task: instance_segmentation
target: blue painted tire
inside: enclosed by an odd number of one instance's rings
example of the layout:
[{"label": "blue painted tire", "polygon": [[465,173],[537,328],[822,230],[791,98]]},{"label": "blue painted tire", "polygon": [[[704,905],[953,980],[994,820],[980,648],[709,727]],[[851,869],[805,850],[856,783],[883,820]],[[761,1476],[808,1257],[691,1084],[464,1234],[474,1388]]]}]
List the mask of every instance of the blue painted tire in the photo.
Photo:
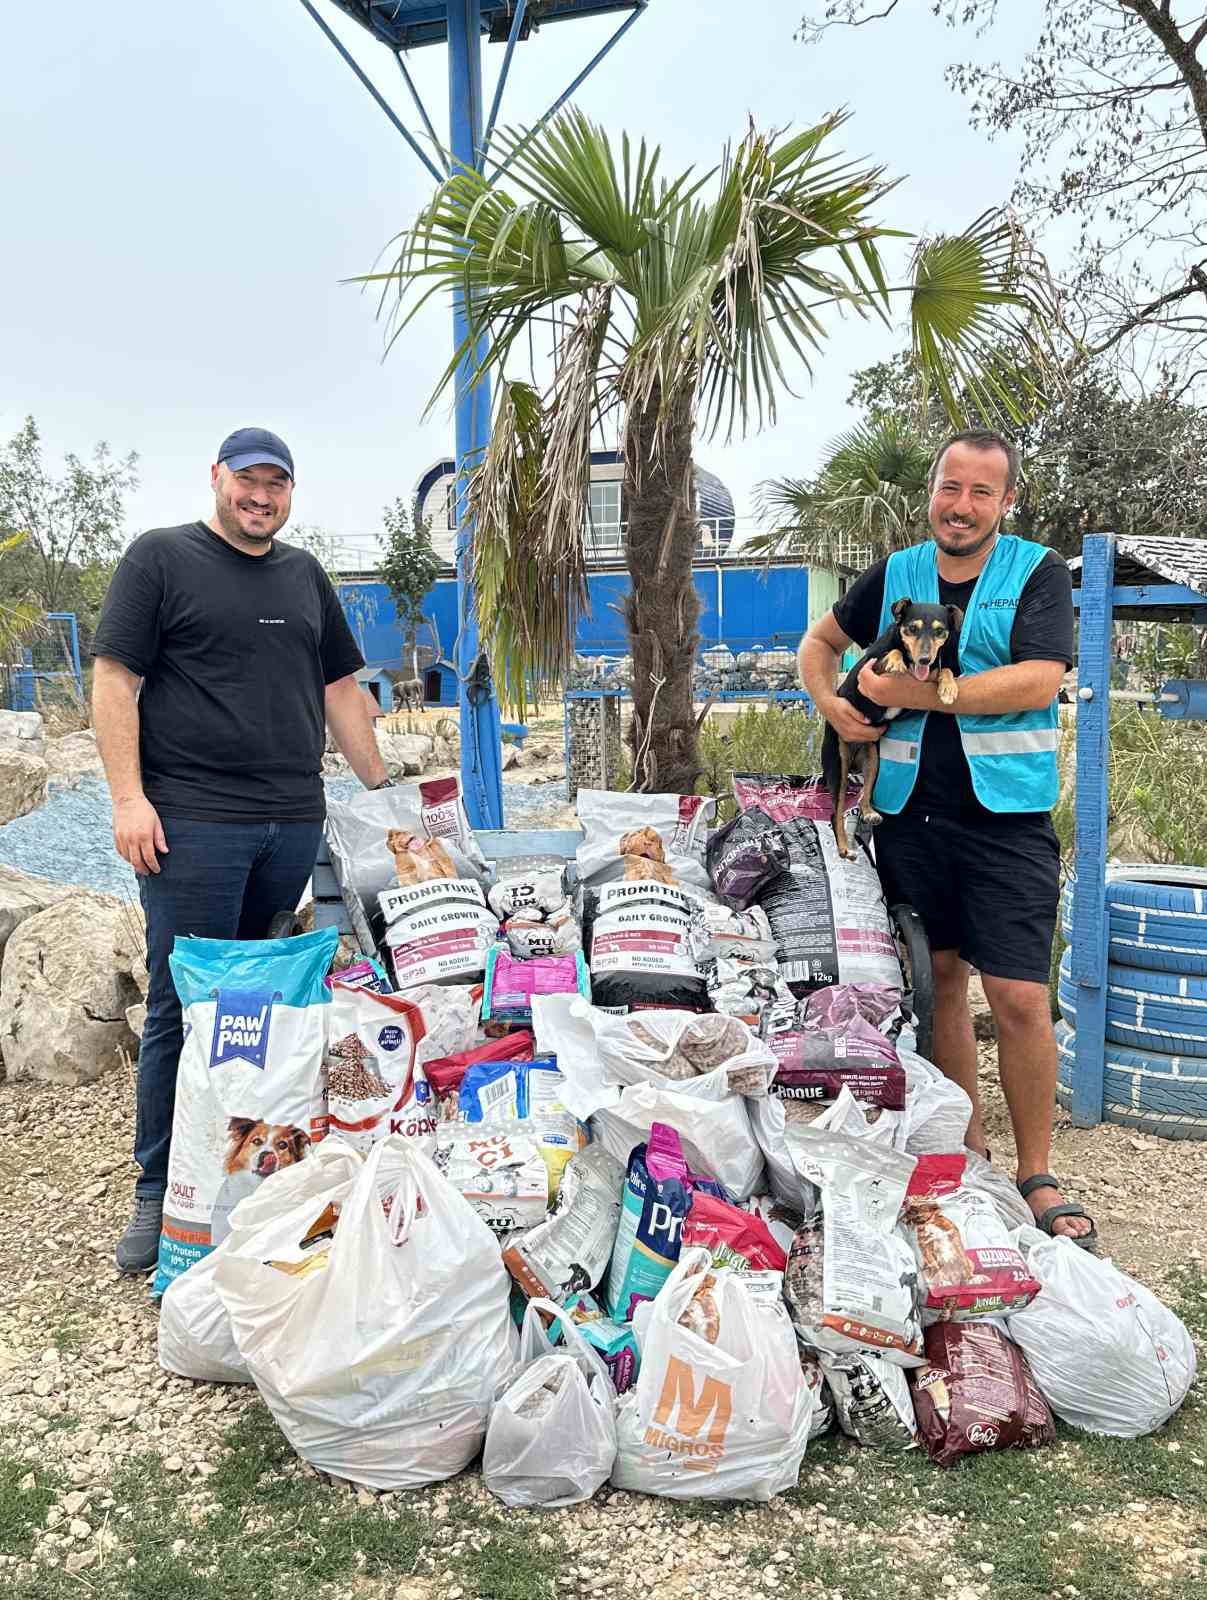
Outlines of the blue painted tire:
[{"label": "blue painted tire", "polygon": [[[1155,1051],[1142,1053],[1109,1043],[1106,1048],[1103,1097],[1105,1119],[1171,1138],[1207,1139],[1207,1057],[1169,1055]],[[1063,1021],[1055,1027],[1058,1050],[1058,1102],[1067,1109],[1071,1104],[1074,1067],[1075,1033]]]},{"label": "blue painted tire", "polygon": [[[1121,964],[1151,970],[1207,977],[1207,868],[1144,866],[1109,870],[1106,895],[1110,919],[1110,959]],[[1066,886],[1061,902],[1061,929],[1066,942],[1072,938],[1072,886]]]},{"label": "blue painted tire", "polygon": [[[1112,962],[1108,965],[1106,1019],[1106,1041],[1145,1053],[1153,1051],[1168,1055],[1207,1057],[1207,978],[1154,971]],[[1062,1018],[1071,1027],[1076,1028],[1078,992],[1070,977],[1071,952],[1067,949],[1061,958],[1057,1000]]]}]

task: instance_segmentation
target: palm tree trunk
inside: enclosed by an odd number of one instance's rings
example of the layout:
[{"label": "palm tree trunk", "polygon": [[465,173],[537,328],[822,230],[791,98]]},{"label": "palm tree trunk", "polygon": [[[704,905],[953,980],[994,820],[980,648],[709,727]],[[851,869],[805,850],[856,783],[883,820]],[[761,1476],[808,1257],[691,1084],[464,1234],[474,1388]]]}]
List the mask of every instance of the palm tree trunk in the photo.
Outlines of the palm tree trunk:
[{"label": "palm tree trunk", "polygon": [[633,721],[629,736],[634,756],[634,788],[646,792],[693,793],[700,772],[693,694],[699,603],[692,572],[697,533],[692,476],[692,416],[689,396],[677,404],[673,418],[657,440],[659,396],[655,393],[643,408],[630,411],[626,425],[627,562],[631,581],[626,616],[633,660]]}]

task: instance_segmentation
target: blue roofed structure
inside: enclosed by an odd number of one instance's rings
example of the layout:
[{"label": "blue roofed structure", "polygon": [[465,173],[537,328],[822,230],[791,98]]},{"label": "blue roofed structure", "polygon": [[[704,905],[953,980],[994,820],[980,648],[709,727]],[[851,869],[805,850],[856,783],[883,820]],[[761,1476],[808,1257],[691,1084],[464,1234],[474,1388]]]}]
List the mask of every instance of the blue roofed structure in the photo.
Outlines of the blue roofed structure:
[{"label": "blue roofed structure", "polygon": [[[447,0],[332,0],[335,5],[391,49],[409,49],[448,41]],[[542,24],[641,9],[647,0],[529,0],[517,36],[522,40]],[[515,0],[477,0],[483,33],[496,42],[506,42],[516,7]]]}]

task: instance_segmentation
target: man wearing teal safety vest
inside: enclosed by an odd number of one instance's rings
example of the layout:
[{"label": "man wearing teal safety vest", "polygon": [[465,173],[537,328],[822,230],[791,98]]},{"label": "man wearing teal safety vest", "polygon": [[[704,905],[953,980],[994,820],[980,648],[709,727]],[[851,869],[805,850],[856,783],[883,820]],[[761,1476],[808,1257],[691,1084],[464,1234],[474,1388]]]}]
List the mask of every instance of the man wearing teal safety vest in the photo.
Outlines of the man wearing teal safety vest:
[{"label": "man wearing teal safety vest", "polygon": [[[997,1029],[999,1071],[1015,1135],[1018,1183],[1044,1231],[1092,1243],[1093,1220],[1062,1195],[1048,1168],[1057,1064],[1047,985],[1059,890],[1059,848],[1049,814],[1058,797],[1058,691],[1074,655],[1071,579],[1064,561],[1047,547],[999,531],[1013,505],[1019,472],[1018,451],[998,433],[972,429],[954,436],[937,455],[930,475],[930,540],[874,563],[803,639],[800,654],[801,679],[827,721],[849,742],[880,738],[880,770],[873,801],[884,819],[874,833],[877,861],[889,902],[908,901],[921,915],[932,947],[936,988],[935,1063],[966,1090],[974,1104],[967,1144],[985,1154],[986,1141],[977,1089],[977,1050],[968,1003],[969,972],[979,970]],[[858,687],[870,701],[899,711],[885,727],[874,727],[835,692],[837,664],[852,643],[865,648],[890,624],[892,602],[905,598],[960,608],[959,697],[952,707],[941,705],[934,683],[863,669]]]}]

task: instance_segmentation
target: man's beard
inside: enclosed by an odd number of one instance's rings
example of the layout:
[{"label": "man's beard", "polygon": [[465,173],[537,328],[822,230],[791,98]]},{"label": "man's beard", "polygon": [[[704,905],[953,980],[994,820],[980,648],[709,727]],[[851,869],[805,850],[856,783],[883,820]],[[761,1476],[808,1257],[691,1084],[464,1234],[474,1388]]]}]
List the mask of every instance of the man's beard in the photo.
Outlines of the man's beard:
[{"label": "man's beard", "polygon": [[216,508],[218,519],[224,530],[230,538],[251,543],[270,543],[275,534],[284,523],[284,517],[267,531],[249,531],[242,526],[237,512],[231,500],[217,496],[216,501]]},{"label": "man's beard", "polygon": [[[943,528],[942,532],[932,530],[935,541],[941,550],[958,558],[972,557],[980,553],[997,534],[1000,526],[1000,517],[992,526],[975,544],[967,545],[946,543],[947,528]],[[966,532],[973,530],[959,530]]]}]

